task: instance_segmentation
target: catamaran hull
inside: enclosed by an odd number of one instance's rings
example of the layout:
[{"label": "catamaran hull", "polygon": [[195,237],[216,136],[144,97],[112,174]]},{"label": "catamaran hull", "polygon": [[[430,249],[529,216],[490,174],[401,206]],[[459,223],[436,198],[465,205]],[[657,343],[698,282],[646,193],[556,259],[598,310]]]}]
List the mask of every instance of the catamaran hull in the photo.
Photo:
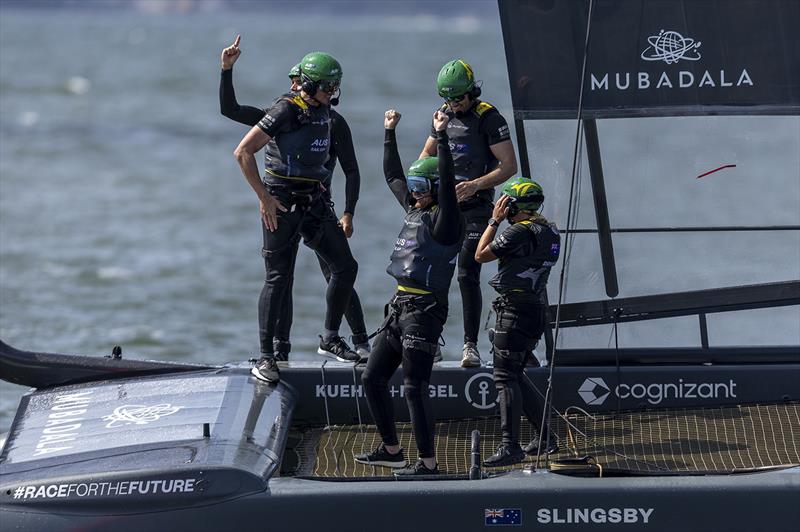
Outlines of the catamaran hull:
[{"label": "catamaran hull", "polygon": [[125,513],[124,497],[70,509],[58,503],[31,506],[29,500],[13,501],[0,507],[0,520],[6,530],[107,530],[125,531],[158,530],[293,530],[360,531],[479,530],[502,525],[518,525],[528,528],[615,530],[621,527],[631,530],[705,532],[710,530],[747,531],[766,529],[777,532],[795,530],[800,517],[797,495],[800,491],[800,469],[722,477],[618,478],[591,479],[566,477],[550,473],[513,472],[503,477],[475,481],[331,482],[286,478],[271,479],[265,491],[211,504],[199,503],[179,509]]}]

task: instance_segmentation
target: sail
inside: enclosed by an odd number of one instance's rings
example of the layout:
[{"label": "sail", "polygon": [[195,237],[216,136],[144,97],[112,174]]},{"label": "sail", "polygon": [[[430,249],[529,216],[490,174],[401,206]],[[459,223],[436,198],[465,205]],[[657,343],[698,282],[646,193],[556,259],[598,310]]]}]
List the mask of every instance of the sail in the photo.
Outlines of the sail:
[{"label": "sail", "polygon": [[[726,0],[722,2],[683,0],[593,0],[584,84],[582,118],[724,114],[800,114],[800,33],[796,29],[800,16],[800,3],[795,0]],[[589,0],[499,0],[515,119],[576,118],[580,91],[589,5]]]}]

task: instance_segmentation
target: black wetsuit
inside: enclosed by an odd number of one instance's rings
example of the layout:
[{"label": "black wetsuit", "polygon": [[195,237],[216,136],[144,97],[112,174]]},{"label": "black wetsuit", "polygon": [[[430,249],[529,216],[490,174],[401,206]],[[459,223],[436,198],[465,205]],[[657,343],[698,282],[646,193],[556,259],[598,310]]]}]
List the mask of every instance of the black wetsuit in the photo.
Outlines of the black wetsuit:
[{"label": "black wetsuit", "polygon": [[[534,221],[522,221],[510,226],[489,244],[490,250],[499,258],[498,273],[489,283],[500,293],[493,303],[496,319],[493,347],[493,375],[498,394],[503,444],[518,444],[521,410],[534,426],[538,427],[542,418],[544,401],[528,379],[524,378],[523,373],[527,361],[536,361],[531,352],[542,335],[546,324],[546,306],[543,297],[550,271],[558,259],[560,248],[560,238],[557,228],[541,218]],[[548,439],[547,417],[545,417],[544,442]]]},{"label": "black wetsuit", "polygon": [[[325,166],[330,172],[323,184],[324,188],[323,195],[332,210],[331,189],[332,176],[338,159],[346,179],[345,192],[345,213],[353,214],[358,200],[360,185],[360,175],[349,126],[344,118],[334,110],[330,108],[331,132],[331,143],[329,147],[329,158]],[[221,71],[220,91],[219,95],[221,113],[230,119],[249,126],[254,126],[266,115],[266,110],[250,106],[239,105],[235,95],[232,79],[232,69]],[[293,274],[281,303],[274,334],[276,351],[287,353],[290,349],[289,341],[293,314]],[[366,329],[361,302],[353,288],[345,314],[356,344],[365,343],[367,339]],[[328,265],[318,252],[316,255],[326,282],[330,281],[331,273]],[[295,258],[299,242],[297,238],[291,251]]]},{"label": "black wetsuit", "polygon": [[[447,131],[450,138],[450,148],[453,156],[456,180],[472,180],[482,176],[496,168],[498,163],[491,151],[491,146],[510,139],[509,129],[506,121],[493,105],[475,99],[474,105],[467,111],[462,113],[454,113],[444,106],[440,109],[450,117]],[[478,192],[472,197],[459,203],[466,222],[466,233],[458,261],[458,280],[462,298],[464,329],[464,341],[477,343],[482,309],[482,297],[480,283],[481,264],[474,260],[476,248],[493,208],[494,189],[486,189]],[[431,127],[431,137],[435,137],[435,130]]]},{"label": "black wetsuit", "polygon": [[[387,383],[398,367],[402,365],[405,396],[420,458],[434,457],[434,421],[428,389],[436,347],[447,317],[447,294],[455,267],[454,261],[463,240],[464,222],[456,201],[453,168],[446,133],[439,133],[437,146],[440,177],[436,203],[423,209],[414,208],[415,201],[408,191],[396,143],[394,130],[386,130],[384,149],[384,171],[388,186],[406,212],[404,227],[396,243],[388,270],[398,281],[398,291],[387,306],[387,316],[374,341],[372,352],[362,377],[369,408],[385,445],[398,445],[393,407]],[[423,271],[431,272],[429,276],[419,274]]]}]

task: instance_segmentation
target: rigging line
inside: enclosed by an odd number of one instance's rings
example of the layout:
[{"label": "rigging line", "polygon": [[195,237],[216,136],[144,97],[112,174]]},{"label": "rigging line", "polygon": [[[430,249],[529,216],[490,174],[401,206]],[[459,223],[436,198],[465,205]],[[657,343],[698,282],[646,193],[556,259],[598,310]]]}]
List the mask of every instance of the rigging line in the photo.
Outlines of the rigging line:
[{"label": "rigging line", "polygon": [[361,446],[361,453],[365,452],[364,445],[366,437],[364,431],[362,417],[360,407],[360,395],[359,391],[361,390],[357,382],[356,368],[356,364],[353,364],[352,369],[354,388],[354,394],[356,405],[359,427],[359,431],[362,437]]},{"label": "rigging line", "polygon": [[330,419],[328,403],[326,380],[325,379],[325,367],[327,363],[326,359],[321,366],[321,377],[323,388],[323,397],[327,424],[325,428],[328,432],[328,436],[326,444],[326,449],[332,452],[334,457],[336,474],[338,475],[340,471],[339,460],[335,448],[331,449],[332,439],[331,441],[332,429]]},{"label": "rigging line", "polygon": [[[572,201],[574,210],[573,220],[577,220],[580,212],[580,200],[582,189],[582,167],[583,157],[579,157],[577,164],[577,179],[575,196]],[[567,271],[564,277],[564,295],[568,291],[569,279],[568,273],[569,267],[568,267],[575,244],[575,238],[571,238],[569,242],[565,242],[564,267]],[[579,145],[579,153],[582,153],[584,144],[583,128],[580,128],[578,143]],[[573,236],[576,232],[573,226],[572,232]],[[565,230],[569,232],[569,227]]]},{"label": "rigging line", "polygon": [[[668,468],[661,466],[656,463],[629,456],[622,452],[617,451],[613,448],[606,445],[602,445],[598,443],[597,438],[589,435],[578,427],[578,425],[569,419],[569,410],[577,410],[593,421],[597,421],[597,414],[591,414],[582,408],[574,405],[569,407],[562,413],[550,406],[549,411],[554,414],[564,422],[568,429],[572,429],[577,434],[583,436],[587,443],[591,443],[594,447],[602,450],[611,455],[630,461],[651,466],[657,469],[665,471],[673,471]],[[532,386],[535,392],[541,397],[545,397],[526,372],[522,374]],[[538,447],[541,450],[542,432],[540,429],[540,435]],[[537,457],[537,468],[538,466],[538,455]],[[600,414],[604,416],[610,414]]]},{"label": "rigging line", "polygon": [[[565,238],[565,247],[568,251],[572,240],[570,230],[573,219],[573,205],[575,194],[579,156],[580,139],[582,138],[582,114],[585,83],[592,16],[594,5],[594,0],[589,0],[581,73],[576,123],[577,123],[573,156],[572,169]],[[565,275],[569,264],[567,255],[561,271],[559,282],[559,295],[556,308],[555,325],[547,386],[545,397],[545,404],[542,414],[542,427],[552,402],[552,391],[554,370],[556,363],[555,357],[558,343],[560,315],[564,295]],[[539,464],[541,445],[539,445],[535,462],[537,469]]]}]

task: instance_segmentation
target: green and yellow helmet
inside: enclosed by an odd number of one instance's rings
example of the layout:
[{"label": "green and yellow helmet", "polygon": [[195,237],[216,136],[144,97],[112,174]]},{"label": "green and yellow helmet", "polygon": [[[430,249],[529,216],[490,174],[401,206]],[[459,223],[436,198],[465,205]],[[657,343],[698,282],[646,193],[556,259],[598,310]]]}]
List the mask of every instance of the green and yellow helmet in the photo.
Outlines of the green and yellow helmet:
[{"label": "green and yellow helmet", "polygon": [[291,68],[288,73],[288,77],[291,79],[296,77],[300,77],[301,75],[300,63],[298,63]]},{"label": "green and yellow helmet", "polygon": [[474,73],[470,65],[462,59],[458,59],[446,63],[441,69],[437,77],[437,91],[440,97],[447,99],[460,97],[474,89],[475,85]]},{"label": "green and yellow helmet", "polygon": [[298,65],[301,75],[312,81],[319,82],[324,81],[340,83],[342,78],[342,69],[340,64],[332,55],[322,52],[312,52],[303,57]]},{"label": "green and yellow helmet", "polygon": [[528,178],[519,177],[511,179],[505,183],[502,189],[502,193],[510,197],[516,211],[537,212],[540,208],[544,200],[543,188],[536,182]]},{"label": "green and yellow helmet", "polygon": [[409,192],[422,194],[432,192],[436,185],[439,179],[438,162],[438,157],[425,157],[416,161],[410,166],[406,176],[406,181]]}]

